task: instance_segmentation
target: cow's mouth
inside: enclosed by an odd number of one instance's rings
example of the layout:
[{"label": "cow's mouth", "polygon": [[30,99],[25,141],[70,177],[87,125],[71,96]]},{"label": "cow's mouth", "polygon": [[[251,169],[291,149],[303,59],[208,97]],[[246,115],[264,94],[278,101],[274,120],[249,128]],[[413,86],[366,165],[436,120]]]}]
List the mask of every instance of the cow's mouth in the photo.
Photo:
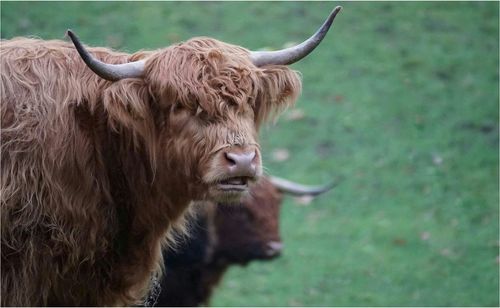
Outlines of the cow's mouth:
[{"label": "cow's mouth", "polygon": [[226,175],[213,180],[207,183],[209,187],[208,188],[208,199],[217,202],[229,204],[238,203],[242,197],[248,193],[252,184],[258,179],[259,175],[248,175],[228,176]]},{"label": "cow's mouth", "polygon": [[250,177],[232,177],[234,178],[230,178],[223,180],[217,182],[216,186],[218,190],[226,192],[242,192],[247,190],[248,188],[248,184],[251,179]]}]

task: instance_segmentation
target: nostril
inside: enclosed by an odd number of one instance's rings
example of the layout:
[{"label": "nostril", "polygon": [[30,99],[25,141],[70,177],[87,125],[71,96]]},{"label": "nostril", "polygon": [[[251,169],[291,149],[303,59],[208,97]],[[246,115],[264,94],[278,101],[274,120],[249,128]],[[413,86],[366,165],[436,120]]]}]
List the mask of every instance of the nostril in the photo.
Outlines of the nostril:
[{"label": "nostril", "polygon": [[[231,165],[236,165],[237,163],[235,159],[234,159],[234,155],[231,153],[226,153],[228,152],[224,153],[226,159],[229,163]],[[231,157],[232,155],[233,157]]]}]

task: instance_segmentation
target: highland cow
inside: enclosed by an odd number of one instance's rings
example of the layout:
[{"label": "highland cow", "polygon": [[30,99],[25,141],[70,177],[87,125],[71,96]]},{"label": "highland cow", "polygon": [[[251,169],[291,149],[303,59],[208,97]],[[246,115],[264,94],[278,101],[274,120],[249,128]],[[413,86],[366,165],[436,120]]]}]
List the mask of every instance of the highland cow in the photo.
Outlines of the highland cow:
[{"label": "highland cow", "polygon": [[279,256],[283,247],[279,230],[279,216],[284,193],[299,195],[318,195],[331,189],[335,185],[313,186],[305,186],[274,177],[267,178],[263,177],[255,184],[250,187],[250,193],[242,199],[240,204],[215,204],[202,205],[201,212],[191,224],[192,228],[189,238],[182,242],[174,249],[170,248],[164,251],[164,257],[165,275],[161,278],[159,288],[154,288],[145,306],[190,306],[209,305],[211,294],[230,265],[245,265],[254,260],[270,260]]},{"label": "highland cow", "polygon": [[130,54],[115,52],[105,48],[85,48],[72,32],[67,31],[74,45],[65,42],[18,38],[2,42],[0,47],[1,85],[1,306],[92,305],[128,305],[139,302],[149,288],[151,277],[161,270],[161,249],[173,228],[182,228],[183,218],[193,200],[236,201],[247,192],[249,184],[261,175],[261,158],[257,138],[258,127],[268,116],[294,103],[302,86],[298,74],[285,66],[303,58],[318,45],[338,12],[337,7],[316,35],[294,47],[278,51],[255,52],[209,38],[196,38],[160,50]]}]

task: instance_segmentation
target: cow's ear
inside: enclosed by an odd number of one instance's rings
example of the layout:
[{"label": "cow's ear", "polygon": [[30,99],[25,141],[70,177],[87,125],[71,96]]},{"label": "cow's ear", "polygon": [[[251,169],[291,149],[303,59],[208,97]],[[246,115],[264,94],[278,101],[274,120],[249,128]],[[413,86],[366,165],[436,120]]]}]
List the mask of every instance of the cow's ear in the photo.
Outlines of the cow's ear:
[{"label": "cow's ear", "polygon": [[113,83],[110,87],[105,90],[103,100],[104,108],[108,113],[110,126],[118,131],[126,130],[130,130],[146,138],[154,133],[154,119],[152,109],[152,99],[147,86],[142,79],[134,79],[126,79]]},{"label": "cow's ear", "polygon": [[298,72],[291,70],[285,66],[267,66],[262,69],[261,74],[258,99],[256,109],[256,120],[259,124],[262,121],[266,120],[267,117],[275,115],[284,109],[294,104],[301,91],[301,80]]}]

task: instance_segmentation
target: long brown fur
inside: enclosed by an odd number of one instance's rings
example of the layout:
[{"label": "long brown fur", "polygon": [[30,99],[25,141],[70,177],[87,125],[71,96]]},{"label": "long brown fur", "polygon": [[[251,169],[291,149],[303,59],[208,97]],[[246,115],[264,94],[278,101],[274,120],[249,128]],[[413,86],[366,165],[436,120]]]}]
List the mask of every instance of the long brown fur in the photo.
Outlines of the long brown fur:
[{"label": "long brown fur", "polygon": [[107,63],[123,63],[147,58],[145,76],[141,79],[126,79],[115,82],[103,80],[86,67],[72,45],[65,42],[18,38],[0,43],[1,88],[1,306],[90,305],[130,305],[138,302],[146,292],[151,275],[160,271],[161,242],[173,227],[182,228],[183,217],[191,201],[211,198],[209,185],[219,175],[213,156],[223,148],[244,144],[257,144],[257,128],[268,116],[292,103],[300,92],[300,80],[296,73],[283,66],[256,67],[251,64],[246,49],[207,38],[198,38],[160,50],[129,55],[102,48],[88,49],[98,58]]}]

